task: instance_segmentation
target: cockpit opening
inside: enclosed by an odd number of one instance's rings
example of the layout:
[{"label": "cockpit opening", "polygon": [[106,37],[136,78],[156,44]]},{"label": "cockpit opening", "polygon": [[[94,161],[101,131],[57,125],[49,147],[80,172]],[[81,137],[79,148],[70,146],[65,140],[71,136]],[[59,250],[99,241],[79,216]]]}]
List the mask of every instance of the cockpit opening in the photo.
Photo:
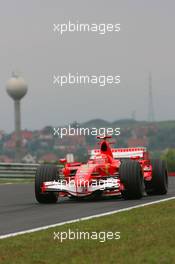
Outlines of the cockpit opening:
[{"label": "cockpit opening", "polygon": [[101,151],[105,152],[106,150],[107,152],[107,146],[106,142],[103,142],[101,145]]}]

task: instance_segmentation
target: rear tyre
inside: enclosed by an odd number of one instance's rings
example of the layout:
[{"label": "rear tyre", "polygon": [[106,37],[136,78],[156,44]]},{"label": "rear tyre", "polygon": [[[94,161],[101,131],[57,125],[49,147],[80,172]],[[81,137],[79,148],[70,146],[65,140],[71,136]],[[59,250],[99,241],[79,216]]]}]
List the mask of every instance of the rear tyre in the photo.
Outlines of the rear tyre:
[{"label": "rear tyre", "polygon": [[122,162],[119,171],[120,179],[123,184],[125,188],[125,190],[121,192],[123,197],[126,199],[138,199],[142,198],[144,191],[144,187],[143,176],[140,164],[136,161],[131,160],[127,161]]},{"label": "rear tyre", "polygon": [[40,203],[56,203],[58,199],[58,193],[54,192],[50,192],[42,193],[41,187],[42,187],[43,182],[50,181],[57,181],[58,179],[58,170],[57,166],[51,165],[42,165],[37,168],[35,179],[35,194],[36,200]]},{"label": "rear tyre", "polygon": [[151,160],[152,167],[153,171],[152,176],[152,180],[149,182],[147,182],[145,183],[146,189],[147,194],[154,195],[154,194],[161,195],[166,194],[168,190],[168,175],[166,161],[156,159],[158,160]]}]

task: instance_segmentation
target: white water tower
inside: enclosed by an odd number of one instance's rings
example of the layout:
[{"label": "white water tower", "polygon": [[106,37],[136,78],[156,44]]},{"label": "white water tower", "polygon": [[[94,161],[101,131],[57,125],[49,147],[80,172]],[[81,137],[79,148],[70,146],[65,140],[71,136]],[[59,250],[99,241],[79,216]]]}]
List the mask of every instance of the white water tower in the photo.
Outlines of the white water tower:
[{"label": "white water tower", "polygon": [[26,95],[27,91],[27,85],[23,78],[18,75],[13,73],[12,76],[7,83],[6,87],[8,95],[14,100],[15,118],[15,124],[16,142],[16,150],[15,161],[17,162],[21,162],[21,140],[22,142],[21,135],[21,119],[20,100]]}]

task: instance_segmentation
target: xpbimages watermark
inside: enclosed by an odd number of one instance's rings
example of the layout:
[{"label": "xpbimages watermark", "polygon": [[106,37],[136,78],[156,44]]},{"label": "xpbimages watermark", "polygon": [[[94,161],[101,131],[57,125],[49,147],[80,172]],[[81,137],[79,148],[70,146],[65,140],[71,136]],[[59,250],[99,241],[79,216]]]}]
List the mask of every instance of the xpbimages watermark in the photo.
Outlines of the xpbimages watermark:
[{"label": "xpbimages watermark", "polygon": [[[60,191],[65,191],[65,189],[73,190],[74,188],[77,190],[78,190],[80,186],[82,192],[86,193],[92,189],[93,188],[100,187],[96,189],[103,191],[108,187],[111,186],[116,188],[120,188],[119,179],[110,177],[106,179],[98,179],[86,180],[83,174],[78,177],[81,179],[77,180],[73,179],[70,177],[67,178],[69,179],[58,180],[60,181],[56,183]],[[87,164],[81,169],[80,173],[88,173],[88,168],[89,168],[93,165],[91,164]],[[101,172],[103,172],[107,174],[109,174],[109,168],[106,166],[105,168],[101,168]],[[48,189],[50,185],[49,183],[45,183],[45,187],[47,188],[48,186]]]},{"label": "xpbimages watermark", "polygon": [[94,128],[96,127],[91,128],[75,127],[77,128],[71,127],[69,124],[68,127],[57,127],[59,128],[54,127],[53,130],[53,135],[56,136],[60,137],[62,139],[63,137],[68,135],[73,136],[82,136],[80,135],[86,136],[90,136],[88,135],[95,136],[106,136],[104,135],[113,136],[119,136],[121,132],[120,133],[120,128]]},{"label": "xpbimages watermark", "polygon": [[77,228],[75,231],[70,229],[67,230],[69,231],[55,232],[53,234],[53,239],[56,240],[60,241],[61,243],[65,240],[96,240],[102,243],[106,242],[108,240],[119,240],[121,237],[120,232],[116,232],[108,231],[109,232],[104,231],[98,232],[94,231],[90,232],[86,231],[79,231]]},{"label": "xpbimages watermark", "polygon": [[79,21],[73,22],[70,21],[70,20],[66,23],[56,24],[55,22],[53,25],[53,32],[58,34],[59,35],[63,35],[64,33],[71,32],[69,33],[78,32],[91,32],[96,33],[100,35],[104,35],[107,33],[115,33],[120,32],[121,28],[121,27],[120,23],[114,23],[116,24],[110,23],[80,23]]},{"label": "xpbimages watermark", "polygon": [[106,74],[95,75],[81,74],[77,73],[75,74],[70,73],[62,75],[58,74],[56,75],[55,73],[53,76],[53,83],[54,87],[61,87],[71,85],[98,85],[101,87],[103,87],[107,85],[119,85],[121,81],[120,79],[121,79],[119,74],[115,75],[104,75]]}]

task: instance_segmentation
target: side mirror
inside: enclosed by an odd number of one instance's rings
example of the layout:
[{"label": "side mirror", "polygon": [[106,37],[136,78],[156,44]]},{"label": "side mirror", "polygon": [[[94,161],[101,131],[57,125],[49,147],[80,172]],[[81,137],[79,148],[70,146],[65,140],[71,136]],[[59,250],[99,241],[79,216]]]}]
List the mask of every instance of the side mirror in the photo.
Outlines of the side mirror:
[{"label": "side mirror", "polygon": [[67,159],[65,158],[63,158],[59,160],[61,164],[65,164],[67,161]]}]

